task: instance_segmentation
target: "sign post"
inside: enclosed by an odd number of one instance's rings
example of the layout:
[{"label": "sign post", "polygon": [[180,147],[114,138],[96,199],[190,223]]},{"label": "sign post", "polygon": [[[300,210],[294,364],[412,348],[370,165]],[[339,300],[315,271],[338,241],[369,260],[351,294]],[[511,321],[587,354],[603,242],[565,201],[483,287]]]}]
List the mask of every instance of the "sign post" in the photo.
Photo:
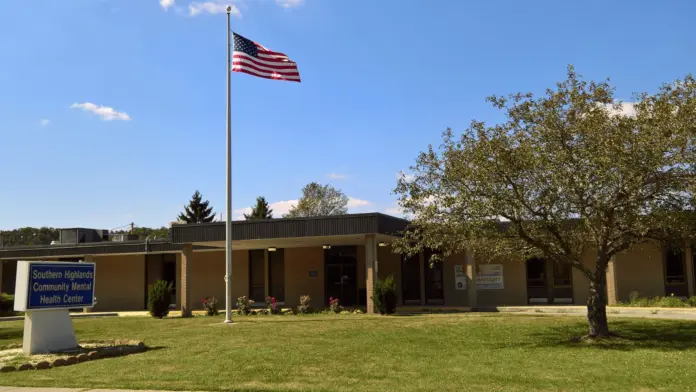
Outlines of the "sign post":
[{"label": "sign post", "polygon": [[23,347],[24,354],[30,355],[76,348],[77,343],[72,322],[69,313],[69,309],[90,307],[94,306],[95,263],[23,261],[18,261],[17,266],[14,310],[25,312]]}]

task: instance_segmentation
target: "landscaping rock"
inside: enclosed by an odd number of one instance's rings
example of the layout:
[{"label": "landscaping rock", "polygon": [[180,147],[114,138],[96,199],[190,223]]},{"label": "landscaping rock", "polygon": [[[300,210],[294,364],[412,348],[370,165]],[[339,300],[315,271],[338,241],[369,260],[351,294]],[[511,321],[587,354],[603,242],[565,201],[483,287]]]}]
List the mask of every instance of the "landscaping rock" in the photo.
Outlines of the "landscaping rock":
[{"label": "landscaping rock", "polygon": [[26,363],[21,365],[18,368],[19,371],[33,370],[34,368],[34,366],[32,364]]},{"label": "landscaping rock", "polygon": [[52,362],[51,366],[55,368],[56,367],[66,366],[67,365],[65,359],[59,358],[57,359],[56,359]]},{"label": "landscaping rock", "polygon": [[65,359],[66,366],[67,365],[73,365],[78,363],[78,361],[77,357],[73,356],[70,356]]},{"label": "landscaping rock", "polygon": [[95,360],[101,358],[102,356],[99,352],[95,351],[91,351],[93,352],[89,352],[87,355],[90,360]]},{"label": "landscaping rock", "polygon": [[36,370],[41,370],[48,369],[52,366],[51,365],[50,363],[46,361],[43,361],[36,364],[35,367]]},{"label": "landscaping rock", "polygon": [[81,354],[77,356],[78,363],[79,362],[85,362],[89,361],[89,358],[87,354]]},{"label": "landscaping rock", "polygon": [[2,366],[4,367],[0,367],[0,373],[4,373],[13,372],[17,370],[14,366]]}]

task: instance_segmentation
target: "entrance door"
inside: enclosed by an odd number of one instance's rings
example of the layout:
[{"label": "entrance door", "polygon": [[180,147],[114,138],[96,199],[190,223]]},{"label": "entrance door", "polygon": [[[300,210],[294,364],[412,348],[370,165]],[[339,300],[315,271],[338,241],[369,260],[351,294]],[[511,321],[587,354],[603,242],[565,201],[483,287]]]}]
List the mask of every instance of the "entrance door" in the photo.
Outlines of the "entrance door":
[{"label": "entrance door", "polygon": [[417,254],[410,257],[403,257],[402,262],[402,285],[403,291],[402,296],[404,304],[421,304],[420,267],[419,255]]},{"label": "entrance door", "polygon": [[444,299],[443,271],[442,260],[431,264],[431,257],[434,251],[428,249],[425,251],[424,258],[425,296],[426,304],[444,304]]},{"label": "entrance door", "polygon": [[329,298],[338,298],[342,306],[352,306],[357,305],[358,301],[357,266],[356,247],[336,247],[329,250],[325,251],[326,278],[325,297],[325,303],[329,304]]},{"label": "entrance door", "polygon": [[545,260],[538,258],[532,258],[526,262],[527,276],[527,295],[529,304],[547,304],[549,301],[549,295],[547,283],[548,278],[546,274],[546,265]]}]

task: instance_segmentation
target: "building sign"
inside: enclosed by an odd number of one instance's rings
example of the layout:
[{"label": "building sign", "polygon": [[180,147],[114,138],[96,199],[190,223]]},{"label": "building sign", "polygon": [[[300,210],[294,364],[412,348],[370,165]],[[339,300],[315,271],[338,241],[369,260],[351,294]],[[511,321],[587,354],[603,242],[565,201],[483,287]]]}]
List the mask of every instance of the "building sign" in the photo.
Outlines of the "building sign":
[{"label": "building sign", "polygon": [[504,289],[503,268],[503,264],[477,264],[476,267],[477,271],[476,276],[476,289],[481,290]]},{"label": "building sign", "polygon": [[467,288],[467,278],[463,265],[454,265],[455,275],[455,289],[458,290],[466,290]]},{"label": "building sign", "polygon": [[95,263],[49,262],[24,261],[19,263],[17,269],[17,278],[15,304],[15,311],[24,311],[92,307],[94,299]]}]

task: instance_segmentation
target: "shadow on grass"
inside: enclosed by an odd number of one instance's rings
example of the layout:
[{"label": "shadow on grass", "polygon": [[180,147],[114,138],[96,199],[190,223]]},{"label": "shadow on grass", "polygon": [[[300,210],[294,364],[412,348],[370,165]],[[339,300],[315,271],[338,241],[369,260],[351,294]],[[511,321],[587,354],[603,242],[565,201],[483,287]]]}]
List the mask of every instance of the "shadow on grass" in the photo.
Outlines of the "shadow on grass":
[{"label": "shadow on grass", "polygon": [[627,320],[610,321],[609,328],[617,336],[608,339],[592,340],[582,340],[572,339],[587,333],[587,329],[569,325],[559,326],[554,326],[542,332],[533,333],[527,336],[539,340],[531,345],[538,347],[566,347],[628,351],[640,349],[648,349],[662,351],[678,351],[696,349],[696,323],[684,321],[677,321],[657,320],[646,322],[640,322]]},{"label": "shadow on grass", "polygon": [[23,329],[19,329],[9,328],[7,329],[0,329],[0,341],[5,340],[17,339],[21,339],[23,336]]}]

